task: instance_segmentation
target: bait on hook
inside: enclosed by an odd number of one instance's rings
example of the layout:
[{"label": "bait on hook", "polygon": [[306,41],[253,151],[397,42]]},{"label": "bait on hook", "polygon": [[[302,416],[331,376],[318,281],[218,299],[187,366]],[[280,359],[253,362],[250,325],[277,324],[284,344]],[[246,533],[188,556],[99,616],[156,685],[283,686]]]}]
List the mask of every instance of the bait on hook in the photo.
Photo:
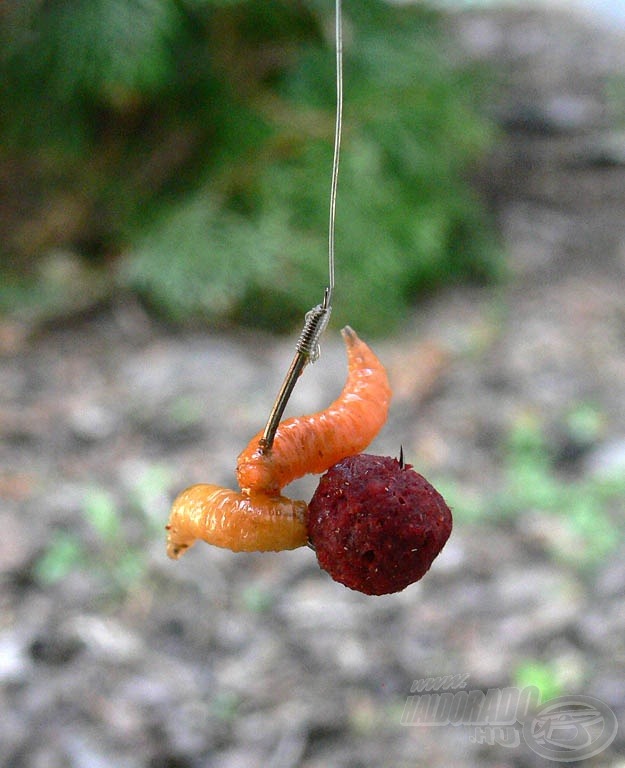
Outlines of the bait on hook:
[{"label": "bait on hook", "polygon": [[323,472],[345,457],[358,454],[371,442],[386,421],[391,395],[386,371],[376,356],[351,328],[342,329],[348,358],[348,376],[341,394],[327,409],[312,415],[288,419],[278,425],[272,450],[265,453],[259,446],[259,434],[254,437],[238,458],[237,475],[242,492],[205,484],[195,485],[182,492],[174,502],[167,527],[167,552],[170,557],[177,558],[198,539],[237,551],[273,551],[296,548],[307,543],[307,532],[305,520],[307,505],[305,501],[295,501],[281,495],[283,486],[306,474]]},{"label": "bait on hook", "polygon": [[[386,370],[370,348],[347,326],[342,331],[348,357],[348,376],[340,396],[326,409],[311,415],[281,420],[286,404],[305,365],[319,357],[319,340],[330,318],[334,285],[334,235],[342,111],[342,37],[340,0],[336,0],[337,108],[330,205],[328,257],[329,281],[322,303],[312,308],[306,315],[293,358],[264,430],[255,436],[238,457],[236,470],[240,491],[204,484],[195,485],[182,492],[173,503],[167,528],[167,554],[176,559],[198,540],[236,551],[279,551],[307,545],[314,550],[319,564],[336,581],[365,594],[376,595],[399,592],[425,575],[453,530],[451,511],[435,488],[405,463],[403,446],[398,459],[362,454],[386,421],[391,395]],[[283,487],[307,473],[324,473],[309,503],[282,496]]]}]

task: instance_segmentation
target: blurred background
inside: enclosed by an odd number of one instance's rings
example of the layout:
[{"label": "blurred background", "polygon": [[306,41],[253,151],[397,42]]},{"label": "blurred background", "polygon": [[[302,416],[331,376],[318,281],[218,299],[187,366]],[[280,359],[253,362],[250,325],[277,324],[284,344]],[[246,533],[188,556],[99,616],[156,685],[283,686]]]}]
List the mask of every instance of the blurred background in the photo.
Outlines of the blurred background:
[{"label": "blurred background", "polygon": [[[2,117],[3,255],[7,258],[0,306],[24,314],[71,312],[129,291],[158,316],[169,320],[292,330],[326,284],[325,248],[334,126],[335,82],[331,2],[96,1],[87,3],[9,3],[4,6]],[[395,328],[418,291],[453,280],[491,277],[498,268],[485,213],[465,177],[493,139],[492,127],[478,108],[488,84],[487,74],[453,60],[436,14],[420,5],[402,9],[367,0],[346,6],[345,147],[341,172],[341,224],[337,232],[342,301],[336,303],[336,320],[379,335]]]},{"label": "blurred background", "polygon": [[[264,423],[289,362],[305,311],[321,300],[327,281],[327,229],[335,102],[334,3],[329,0],[9,0],[0,6],[0,763],[21,768],[177,768],[255,766],[532,766],[546,763],[522,740],[514,747],[479,742],[472,727],[408,727],[400,723],[413,680],[466,673],[468,689],[538,686],[543,701],[565,694],[593,695],[612,708],[622,727],[613,743],[588,763],[623,768],[625,757],[625,544],[625,20],[621,2],[491,2],[387,3],[380,0],[344,0],[345,110],[336,230],[337,278],[333,317],[318,361],[298,381],[288,412],[295,415],[324,408],[339,392],[347,371],[338,329],[347,322],[369,341],[387,367],[394,391],[391,417],[370,452],[404,456],[443,492],[454,512],[453,536],[425,579],[397,595],[374,598],[350,592],[321,572],[311,551],[243,555],[199,545],[177,563],[166,560],[163,530],[174,494],[195,481],[235,486],[235,457]],[[286,491],[309,499],[317,482],[311,476]]]}]

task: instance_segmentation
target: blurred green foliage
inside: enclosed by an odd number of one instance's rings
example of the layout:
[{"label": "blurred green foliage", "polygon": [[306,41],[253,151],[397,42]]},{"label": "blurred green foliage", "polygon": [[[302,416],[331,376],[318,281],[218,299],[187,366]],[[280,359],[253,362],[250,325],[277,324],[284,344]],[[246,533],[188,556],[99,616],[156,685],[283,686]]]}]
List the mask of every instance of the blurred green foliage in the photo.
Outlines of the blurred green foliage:
[{"label": "blurred green foliage", "polygon": [[[332,0],[82,0],[8,0],[0,14],[0,182],[11,194],[4,245],[5,287],[0,294],[0,310],[25,304],[42,252],[61,247],[80,254],[115,277],[105,287],[132,289],[160,312],[176,320],[247,323],[277,329],[291,327],[321,297],[326,283],[327,223],[334,126],[335,68]],[[483,73],[458,65],[436,14],[423,5],[396,6],[377,0],[345,0],[345,128],[338,202],[336,319],[368,332],[390,331],[419,292],[453,280],[493,277],[498,271],[498,253],[487,217],[465,178],[494,137],[479,108],[487,80]],[[40,287],[29,298],[41,302]]]}]

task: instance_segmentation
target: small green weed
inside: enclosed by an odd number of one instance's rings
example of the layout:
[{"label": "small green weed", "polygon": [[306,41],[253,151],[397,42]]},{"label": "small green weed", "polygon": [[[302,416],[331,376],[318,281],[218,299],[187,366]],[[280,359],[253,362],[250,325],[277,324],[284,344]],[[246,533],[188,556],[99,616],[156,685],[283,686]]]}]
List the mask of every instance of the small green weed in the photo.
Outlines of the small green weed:
[{"label": "small green weed", "polygon": [[245,610],[251,613],[266,613],[272,606],[275,601],[275,596],[269,588],[261,584],[251,583],[242,590],[239,597],[241,605]]},{"label": "small green weed", "polygon": [[558,678],[557,670],[553,664],[545,663],[535,659],[529,659],[520,663],[515,672],[514,679],[515,685],[520,689],[530,686],[534,686],[538,688],[541,694],[541,701],[546,702],[563,694],[563,688]]},{"label": "small green weed", "polygon": [[[620,502],[625,501],[625,477],[582,476],[574,479],[562,476],[556,469],[541,423],[532,416],[523,416],[512,428],[505,442],[501,491],[481,494],[477,491],[470,494],[452,482],[441,482],[437,484],[453,509],[455,519],[473,523],[487,520],[510,519],[529,513],[544,516],[557,526],[558,535],[550,537],[548,546],[554,558],[574,562],[581,568],[594,566],[615,550],[619,540],[618,526],[611,511]],[[567,419],[568,432],[582,442],[594,439],[600,432],[604,421],[601,412],[585,403],[572,410]]]},{"label": "small green weed", "polygon": [[57,531],[43,554],[34,565],[34,577],[41,585],[50,585],[61,581],[72,571],[83,566],[85,562],[84,549],[80,540],[73,534],[63,531]]},{"label": "small green weed", "polygon": [[123,510],[110,492],[96,485],[86,492],[83,505],[83,516],[89,527],[78,532],[58,531],[34,566],[33,575],[41,585],[51,585],[61,582],[73,572],[87,572],[96,577],[108,595],[121,596],[140,583],[149,569],[146,548],[149,541],[161,533],[168,503],[166,495],[169,479],[168,469],[154,465],[138,478],[131,493],[128,510]]},{"label": "small green weed", "polygon": [[210,705],[211,714],[218,720],[228,723],[235,719],[241,703],[239,695],[232,691],[222,691],[216,693]]}]

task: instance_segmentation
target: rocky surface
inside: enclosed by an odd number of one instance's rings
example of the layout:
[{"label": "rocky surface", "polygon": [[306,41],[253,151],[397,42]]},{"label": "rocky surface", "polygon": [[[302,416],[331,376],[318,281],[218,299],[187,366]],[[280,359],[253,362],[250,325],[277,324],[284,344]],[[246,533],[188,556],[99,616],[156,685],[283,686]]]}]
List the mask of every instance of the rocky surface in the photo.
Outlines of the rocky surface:
[{"label": "rocky surface", "polygon": [[[394,596],[370,597],[349,591],[320,571],[311,551],[240,555],[199,545],[174,564],[165,557],[163,527],[173,494],[192,481],[210,481],[232,486],[235,457],[264,420],[291,354],[292,341],[256,335],[174,334],[155,325],[127,296],[81,320],[27,334],[8,320],[2,326],[0,380],[0,582],[0,763],[17,768],[172,768],[422,766],[532,766],[545,764],[522,740],[516,748],[478,743],[474,727],[402,726],[402,714],[415,679],[466,674],[468,690],[523,685],[529,668],[542,670],[543,698],[562,692],[595,696],[611,707],[621,722],[620,734],[592,765],[617,766],[625,748],[624,474],[625,466],[625,149],[621,119],[625,104],[625,45],[618,35],[565,14],[505,11],[466,14],[449,22],[465,56],[497,64],[502,89],[490,106],[503,128],[500,148],[478,180],[493,204],[508,255],[510,278],[498,288],[450,290],[420,305],[400,336],[374,345],[389,370],[396,394],[389,423],[370,450],[396,456],[402,444],[406,459],[431,478],[444,478],[457,508],[453,536],[423,581]],[[292,414],[323,408],[338,392],[345,374],[342,345],[335,330],[324,343],[322,359],[299,382],[290,407]],[[517,449],[517,486],[509,480],[510,435],[538,428],[547,436],[542,472]],[[575,526],[549,506],[564,493],[575,514]],[[309,498],[316,481],[309,478],[292,491]],[[593,489],[601,477],[612,477],[615,493]]]}]

